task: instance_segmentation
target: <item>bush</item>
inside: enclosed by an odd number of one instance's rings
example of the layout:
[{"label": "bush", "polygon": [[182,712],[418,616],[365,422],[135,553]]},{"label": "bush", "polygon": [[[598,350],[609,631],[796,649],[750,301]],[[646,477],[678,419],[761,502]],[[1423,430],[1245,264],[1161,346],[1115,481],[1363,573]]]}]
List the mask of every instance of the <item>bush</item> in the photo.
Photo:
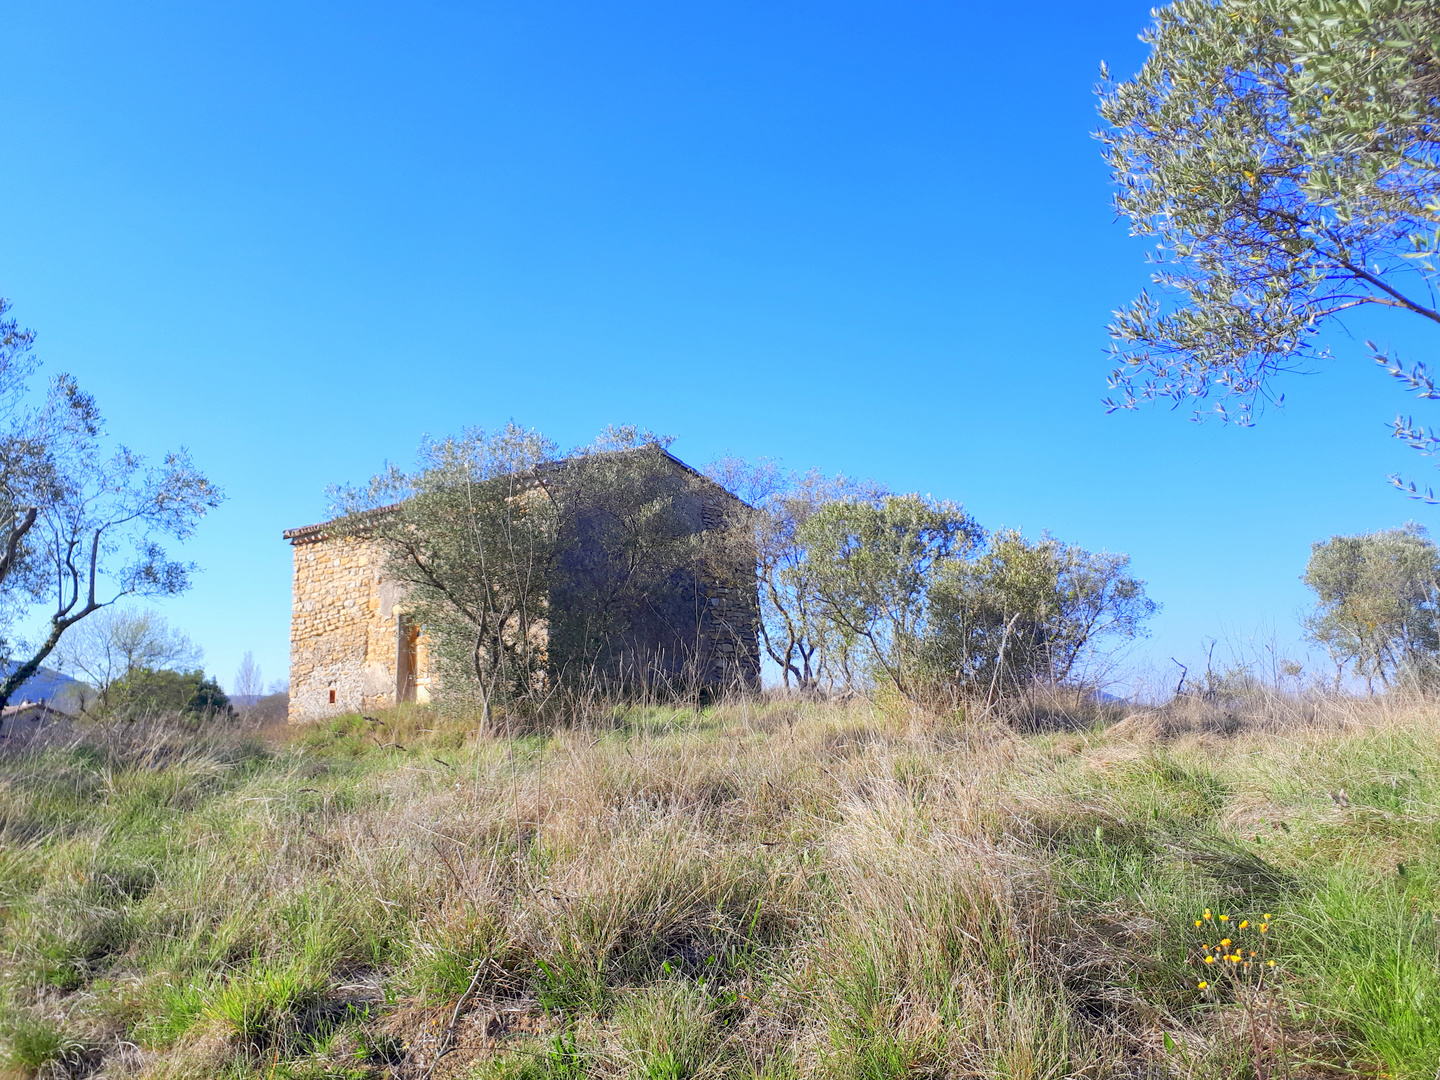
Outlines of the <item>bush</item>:
[{"label": "bush", "polygon": [[207,677],[201,669],[183,672],[166,669],[139,668],[112,684],[110,691],[111,711],[117,715],[136,716],[176,714],[205,719],[230,715],[231,710],[228,698],[214,677]]}]

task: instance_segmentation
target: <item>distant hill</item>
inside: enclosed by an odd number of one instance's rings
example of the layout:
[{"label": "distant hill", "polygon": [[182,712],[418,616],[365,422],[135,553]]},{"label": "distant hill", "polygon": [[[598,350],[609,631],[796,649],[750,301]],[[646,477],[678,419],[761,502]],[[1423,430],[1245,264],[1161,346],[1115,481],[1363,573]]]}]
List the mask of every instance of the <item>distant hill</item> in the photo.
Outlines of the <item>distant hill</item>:
[{"label": "distant hill", "polygon": [[[11,696],[11,704],[17,704],[24,700],[35,702],[45,701],[58,708],[75,711],[75,707],[67,703],[72,701],[77,702],[87,685],[53,669],[43,666]],[[0,664],[0,672],[7,675],[21,665],[13,661]]]}]

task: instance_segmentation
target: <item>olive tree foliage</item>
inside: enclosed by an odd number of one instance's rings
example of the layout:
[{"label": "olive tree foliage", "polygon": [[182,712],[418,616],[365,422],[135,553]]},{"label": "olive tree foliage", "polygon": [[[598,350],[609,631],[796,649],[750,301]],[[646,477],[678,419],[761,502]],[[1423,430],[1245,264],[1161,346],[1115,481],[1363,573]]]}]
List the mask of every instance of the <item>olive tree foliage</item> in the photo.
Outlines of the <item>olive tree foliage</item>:
[{"label": "olive tree foliage", "polygon": [[1336,536],[1314,545],[1302,580],[1316,593],[1317,605],[1304,622],[1309,639],[1326,649],[1336,665],[1337,681],[1349,672],[1364,680],[1372,692],[1377,680],[1386,688],[1405,678],[1432,682],[1440,659],[1440,551],[1421,526],[1411,524],[1403,528],[1350,536]]},{"label": "olive tree foliage", "polygon": [[442,705],[478,713],[487,726],[497,704],[532,692],[545,667],[544,641],[541,633],[553,568],[558,516],[555,503],[537,471],[556,458],[556,446],[538,433],[510,424],[495,432],[467,428],[461,435],[423,442],[412,472],[391,465],[362,487],[334,487],[329,493],[336,535],[380,539],[384,548],[386,577],[404,586],[406,615],[425,628],[443,692]]},{"label": "olive tree foliage", "polygon": [[[126,597],[158,597],[178,594],[188,589],[194,565],[170,558],[161,540],[189,538],[200,519],[221,501],[221,491],[198,471],[183,447],[153,465],[125,446],[109,443],[95,400],[68,375],[55,375],[38,402],[29,395],[29,380],[38,365],[32,353],[34,334],[8,316],[9,303],[0,299],[0,656],[6,674],[0,681],[0,708],[39,668],[70,630],[85,619]],[[36,640],[26,640],[16,630],[42,604],[49,612]]]},{"label": "olive tree foliage", "polygon": [[131,606],[105,608],[95,614],[63,636],[55,652],[60,670],[83,679],[95,692],[83,705],[83,711],[107,714],[113,709],[112,689],[141,669],[153,671],[165,669],[186,670],[199,666],[203,653],[185,633],[171,627],[163,617],[150,610]]},{"label": "olive tree foliage", "polygon": [[753,547],[761,615],[759,627],[761,644],[771,661],[779,668],[784,685],[802,690],[849,687],[856,678],[852,637],[828,617],[815,589],[816,579],[799,531],[823,506],[836,501],[853,501],[877,508],[889,493],[874,482],[824,476],[816,469],[800,474],[766,458],[752,463],[731,455],[710,464],[705,472],[742,501],[732,509],[734,520],[729,524],[737,540]]},{"label": "olive tree foliage", "polygon": [[[1136,77],[1116,82],[1102,71],[1100,135],[1116,186],[1115,205],[1136,235],[1154,238],[1155,292],[1143,291],[1110,325],[1115,357],[1108,408],[1129,408],[1150,400],[1211,405],[1217,414],[1248,424],[1266,401],[1281,401],[1274,378],[1326,355],[1318,337],[1326,325],[1354,308],[1384,307],[1440,325],[1433,289],[1440,236],[1440,74],[1440,10],[1429,0],[1178,0],[1160,10],[1143,36],[1151,54]],[[1439,397],[1427,366],[1397,364],[1372,348],[1376,359],[1420,397]],[[1402,417],[1395,424],[1395,434],[1423,451],[1436,449],[1435,434]]]},{"label": "olive tree foliage", "polygon": [[702,643],[694,638],[706,624],[709,613],[701,610],[704,580],[747,556],[731,549],[724,528],[705,529],[706,480],[676,465],[665,451],[673,439],[631,426],[607,428],[592,444],[578,448],[547,468],[545,482],[559,509],[555,572],[552,585],[551,668],[560,686],[606,689],[639,688],[661,692],[682,691],[705,677],[696,667]]},{"label": "olive tree foliage", "polygon": [[1144,583],[1130,575],[1128,555],[1088,551],[1046,535],[1030,542],[1015,529],[994,533],[977,559],[946,560],[938,567],[927,596],[926,631],[921,648],[925,670],[934,682],[963,697],[991,699],[1036,682],[1061,685],[1100,674],[1093,665],[1109,656],[1103,645],[1128,641],[1140,636],[1158,606],[1145,595]]},{"label": "olive tree foliage", "polygon": [[1012,529],[989,534],[958,505],[913,494],[896,496],[874,483],[785,470],[776,463],[725,457],[708,466],[707,474],[741,498],[731,529],[754,547],[761,606],[761,642],[788,687],[845,690],[876,676],[913,698],[994,698],[1037,682],[1066,683],[1097,676],[1115,648],[1142,635],[1157,606],[1130,572],[1128,555],[1088,551],[1046,535],[1033,543]]},{"label": "olive tree foliage", "polygon": [[889,496],[873,501],[851,498],[826,502],[800,524],[796,532],[804,553],[805,569],[818,613],[842,640],[847,649],[854,649],[901,693],[914,699],[920,691],[915,663],[927,630],[930,592],[943,567],[968,555],[984,541],[985,531],[957,504],[911,493]]},{"label": "olive tree foliage", "polygon": [[564,454],[539,432],[510,424],[494,433],[478,429],[422,444],[415,470],[390,466],[363,487],[337,487],[330,490],[333,534],[381,541],[387,578],[403,587],[405,615],[424,628],[439,681],[439,704],[453,712],[476,713],[489,726],[500,706],[534,705],[564,684],[615,685],[685,677],[684,664],[696,645],[678,633],[639,640],[637,628],[664,625],[668,604],[700,602],[694,584],[708,555],[695,509],[693,483],[662,453],[668,440],[637,428],[608,428],[595,442]]}]

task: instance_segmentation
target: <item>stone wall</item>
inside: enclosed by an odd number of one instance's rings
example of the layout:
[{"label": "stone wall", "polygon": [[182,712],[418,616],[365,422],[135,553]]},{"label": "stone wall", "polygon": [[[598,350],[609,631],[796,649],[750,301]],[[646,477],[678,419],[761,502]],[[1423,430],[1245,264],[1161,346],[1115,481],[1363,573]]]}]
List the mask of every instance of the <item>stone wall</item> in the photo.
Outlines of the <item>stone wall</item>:
[{"label": "stone wall", "polygon": [[[384,558],[380,543],[349,528],[342,537],[326,534],[331,522],[286,531],[294,553],[289,720],[296,722],[395,705],[402,669],[403,587],[383,580]],[[649,597],[643,607],[627,614],[596,678],[722,690],[760,686],[759,615],[754,549],[747,543],[726,543],[710,549],[703,567],[676,576],[666,597]],[[698,534],[727,529],[738,505],[731,495],[662,450],[650,476],[657,495],[664,490],[673,496],[687,528]],[[574,619],[588,617],[594,597],[582,592],[550,595],[552,625],[535,629],[559,647]],[[438,688],[438,675],[431,672],[423,633],[414,647],[414,678],[406,692],[417,702],[425,703]],[[399,507],[383,507],[368,514],[392,513]]]},{"label": "stone wall", "polygon": [[[758,691],[761,684],[759,637],[760,618],[755,549],[747,542],[738,544],[709,565],[702,587],[704,606],[701,624],[704,643],[705,680],[708,685],[722,689],[744,688]],[[702,514],[703,526],[707,531],[730,528],[731,495],[714,485],[705,494]]]},{"label": "stone wall", "polygon": [[[754,551],[741,505],[731,494],[661,449],[648,448],[591,460],[567,498],[568,463],[557,468],[549,479],[564,502],[558,557],[550,597],[552,679],[597,684],[604,692],[718,692],[759,685],[758,614]],[[635,526],[657,504],[665,507],[649,526]],[[631,566],[630,560],[648,548],[656,561]]]},{"label": "stone wall", "polygon": [[[400,586],[382,580],[383,557],[376,542],[354,537],[332,538],[313,528],[285,534],[293,545],[294,567],[292,607],[289,721],[296,722],[356,711],[373,710],[395,705],[403,596]],[[429,698],[429,681],[424,644],[417,651],[415,699],[422,702]]]}]

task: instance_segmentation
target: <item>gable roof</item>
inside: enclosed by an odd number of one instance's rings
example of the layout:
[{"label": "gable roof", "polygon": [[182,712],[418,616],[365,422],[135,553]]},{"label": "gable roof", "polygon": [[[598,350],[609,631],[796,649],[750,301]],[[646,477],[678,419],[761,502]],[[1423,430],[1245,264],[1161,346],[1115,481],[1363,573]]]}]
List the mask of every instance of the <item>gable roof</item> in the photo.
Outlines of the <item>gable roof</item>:
[{"label": "gable roof", "polygon": [[[328,538],[330,528],[340,521],[345,520],[361,525],[378,520],[395,512],[402,506],[402,501],[313,524],[285,530],[281,537],[295,546],[323,541]],[[605,456],[626,456],[658,450],[661,455],[685,472],[698,479],[736,503],[745,505],[739,497],[657,444],[630,449],[600,452]],[[562,458],[539,466],[537,470],[553,470],[574,458]]]},{"label": "gable roof", "polygon": [[289,541],[294,545],[319,541],[328,538],[327,529],[340,520],[351,519],[362,525],[369,521],[378,520],[398,510],[402,504],[398,502],[349,515],[334,518],[318,523],[285,530],[282,534],[282,538]]}]

